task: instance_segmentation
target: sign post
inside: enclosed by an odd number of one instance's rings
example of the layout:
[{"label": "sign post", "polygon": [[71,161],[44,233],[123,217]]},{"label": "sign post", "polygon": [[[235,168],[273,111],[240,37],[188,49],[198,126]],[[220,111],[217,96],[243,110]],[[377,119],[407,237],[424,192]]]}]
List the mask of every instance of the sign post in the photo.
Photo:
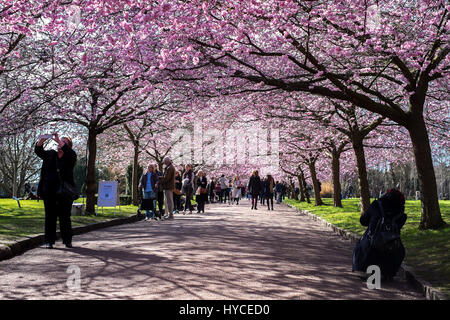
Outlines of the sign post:
[{"label": "sign post", "polygon": [[[97,205],[97,214],[98,212],[98,208],[102,206],[102,213],[103,211],[103,207],[115,207],[114,216],[116,215],[116,210],[118,195],[118,182],[116,181],[100,181],[99,184],[98,196]],[[119,212],[120,210],[120,202],[119,204]]]}]

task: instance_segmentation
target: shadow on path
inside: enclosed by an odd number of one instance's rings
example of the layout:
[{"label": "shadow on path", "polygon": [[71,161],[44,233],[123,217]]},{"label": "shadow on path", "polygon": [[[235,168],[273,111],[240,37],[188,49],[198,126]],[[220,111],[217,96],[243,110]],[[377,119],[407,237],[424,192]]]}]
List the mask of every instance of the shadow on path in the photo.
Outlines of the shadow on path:
[{"label": "shadow on path", "polygon": [[[173,221],[144,221],[100,230],[74,237],[74,249],[47,250],[38,248],[17,257],[0,263],[0,299],[205,299],[422,299],[421,293],[416,292],[404,281],[398,280],[390,284],[382,284],[382,290],[370,290],[351,270],[352,245],[313,221],[285,206],[276,206],[276,211],[251,210],[245,200],[239,206],[219,205],[207,205],[207,214],[195,215],[176,215]],[[72,291],[67,286],[67,268],[71,265],[79,266],[81,273],[81,291]]]}]

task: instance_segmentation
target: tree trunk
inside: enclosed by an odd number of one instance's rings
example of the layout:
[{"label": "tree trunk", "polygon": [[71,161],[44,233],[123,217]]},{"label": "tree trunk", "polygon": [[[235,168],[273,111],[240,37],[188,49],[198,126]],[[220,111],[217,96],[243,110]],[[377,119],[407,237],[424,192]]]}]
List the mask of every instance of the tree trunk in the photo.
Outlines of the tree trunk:
[{"label": "tree trunk", "polygon": [[313,185],[315,197],[315,204],[316,206],[323,205],[323,203],[321,199],[319,188],[315,166],[315,161],[310,161],[308,164],[310,170],[312,182],[313,182]]},{"label": "tree trunk", "polygon": [[290,190],[289,194],[289,198],[294,200],[298,200],[298,197],[295,191],[295,185],[292,179],[289,179]]},{"label": "tree trunk", "polygon": [[309,204],[311,203],[310,198],[310,196],[308,190],[306,188],[307,185],[305,177],[303,173],[301,173],[301,177],[302,185],[301,184],[300,188],[303,188],[303,192],[306,198],[307,203]]},{"label": "tree trunk", "polygon": [[17,182],[17,163],[14,159],[13,164],[13,169],[12,186],[12,196],[14,197],[18,197]]},{"label": "tree trunk", "polygon": [[138,201],[138,185],[139,181],[138,172],[139,162],[138,164],[139,154],[139,148],[136,144],[134,147],[133,172],[132,175],[132,202],[135,207],[139,204]]},{"label": "tree trunk", "polygon": [[297,177],[299,185],[300,196],[300,200],[298,201],[302,202],[305,202],[305,194],[302,180],[300,175],[297,176]]},{"label": "tree trunk", "polygon": [[370,193],[368,180],[367,175],[365,155],[363,143],[363,140],[360,134],[354,133],[352,136],[352,143],[356,159],[357,164],[358,176],[358,180],[360,189],[360,193],[361,201],[360,199],[361,207],[361,214],[367,210],[370,205]]},{"label": "tree trunk", "polygon": [[341,196],[340,172],[340,155],[337,151],[333,151],[335,152],[332,152],[332,169],[333,191],[333,205],[336,207],[342,207]]},{"label": "tree trunk", "polygon": [[91,214],[95,213],[95,207],[96,203],[95,198],[96,188],[96,172],[95,168],[97,147],[97,143],[96,138],[97,138],[97,134],[94,129],[90,129],[88,139],[88,159],[86,179],[86,213]]},{"label": "tree trunk", "polygon": [[419,230],[430,229],[438,229],[446,224],[442,218],[439,205],[437,187],[435,173],[433,165],[429,139],[422,113],[410,118],[408,126],[409,131],[414,153],[419,185],[421,201],[421,220],[419,226]]}]

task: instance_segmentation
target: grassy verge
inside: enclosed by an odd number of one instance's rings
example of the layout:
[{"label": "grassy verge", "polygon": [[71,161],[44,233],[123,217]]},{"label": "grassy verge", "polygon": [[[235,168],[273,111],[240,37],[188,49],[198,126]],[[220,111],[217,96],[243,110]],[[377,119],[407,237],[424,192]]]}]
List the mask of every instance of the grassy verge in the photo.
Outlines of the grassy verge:
[{"label": "grassy verge", "polygon": [[[431,230],[419,231],[418,227],[420,220],[420,201],[412,201],[406,201],[405,212],[408,217],[407,221],[402,230],[402,240],[406,249],[406,254],[405,263],[413,267],[418,275],[446,294],[450,296],[450,226],[440,230]],[[300,209],[309,211],[314,214],[343,229],[362,235],[365,231],[365,227],[361,226],[359,222],[360,213],[356,210],[359,199],[343,199],[343,208],[336,208],[332,206],[332,199],[324,198],[325,205],[316,207],[312,204],[303,203],[293,200],[287,199],[286,202]],[[440,201],[441,212],[445,221],[450,225],[450,201]]]},{"label": "grassy verge", "polygon": [[[24,237],[31,236],[35,234],[43,233],[44,229],[44,208],[43,201],[29,200],[20,200],[21,208],[18,207],[17,201],[10,199],[0,199],[0,244],[6,244],[14,242]],[[120,213],[118,207],[114,216],[114,208],[108,208],[100,209],[98,215],[72,216],[72,226],[81,226],[103,221],[119,218],[128,217],[137,213],[137,207],[133,206],[120,206]]]}]

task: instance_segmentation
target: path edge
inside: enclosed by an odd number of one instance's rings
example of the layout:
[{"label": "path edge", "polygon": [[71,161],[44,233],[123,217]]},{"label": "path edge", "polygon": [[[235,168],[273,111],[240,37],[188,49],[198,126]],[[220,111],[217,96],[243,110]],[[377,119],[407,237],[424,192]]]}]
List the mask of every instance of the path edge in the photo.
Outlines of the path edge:
[{"label": "path edge", "polygon": [[[412,285],[423,293],[424,297],[428,300],[450,300],[445,294],[435,288],[432,287],[431,284],[417,276],[417,275],[413,268],[403,263],[402,264],[399,271],[399,275],[404,279],[405,279]],[[340,228],[321,217],[314,214],[309,211],[300,209],[290,204],[285,203],[285,205],[291,208],[315,221],[317,221],[331,230],[336,234],[350,241],[355,244],[361,237],[350,231]]]},{"label": "path edge", "polygon": [[[45,244],[45,239],[44,234],[40,234],[21,240],[9,245],[0,245],[0,261],[7,260],[22,254],[30,250]],[[118,218],[109,220],[76,227],[72,228],[73,236],[78,235],[101,229],[119,225],[137,222],[143,219],[145,215],[135,215],[124,218]],[[56,239],[60,239],[60,232],[57,232]]]}]

